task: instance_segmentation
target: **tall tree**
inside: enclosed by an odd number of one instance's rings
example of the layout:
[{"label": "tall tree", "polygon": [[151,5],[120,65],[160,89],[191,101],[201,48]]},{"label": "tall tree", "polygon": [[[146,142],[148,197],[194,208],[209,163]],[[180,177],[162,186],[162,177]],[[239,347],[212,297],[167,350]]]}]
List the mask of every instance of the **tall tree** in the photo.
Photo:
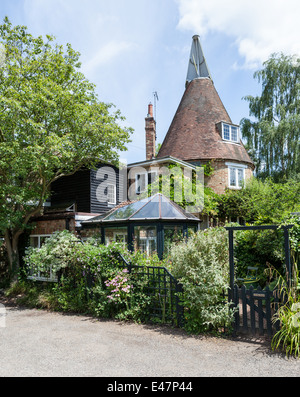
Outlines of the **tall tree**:
[{"label": "tall tree", "polygon": [[119,127],[119,122],[124,120],[119,111],[111,112],[112,105],[101,102],[95,92],[95,87],[80,71],[79,53],[73,50],[70,43],[64,48],[54,42],[55,37],[47,35],[45,40],[40,36],[35,38],[30,34],[25,26],[13,26],[6,16],[0,28],[0,46],[1,50],[0,65],[0,231],[5,238],[11,269],[17,269],[19,265],[18,250],[19,237],[27,226],[31,217],[41,212],[43,204],[49,195],[51,183],[63,176],[72,174],[82,167],[93,167],[100,161],[118,162],[118,152],[126,149],[125,145],[129,141],[131,129]]},{"label": "tall tree", "polygon": [[245,98],[249,103],[249,115],[255,117],[257,121],[250,121],[250,119],[243,119],[241,123],[243,136],[246,140],[248,149],[255,162],[258,175],[267,176],[275,176],[281,179],[285,179],[300,172],[300,59],[293,56],[289,56],[282,54],[273,54],[263,65],[263,69],[255,72],[254,77],[258,82],[262,84],[262,92],[260,96],[246,96]]}]

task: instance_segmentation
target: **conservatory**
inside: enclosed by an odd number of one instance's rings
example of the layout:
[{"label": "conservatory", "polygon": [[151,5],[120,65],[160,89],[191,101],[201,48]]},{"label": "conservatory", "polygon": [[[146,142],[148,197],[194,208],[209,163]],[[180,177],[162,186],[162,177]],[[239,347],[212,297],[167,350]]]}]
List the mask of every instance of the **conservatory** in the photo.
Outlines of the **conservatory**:
[{"label": "conservatory", "polygon": [[160,259],[168,252],[169,247],[172,242],[181,240],[183,237],[187,238],[189,233],[197,231],[199,229],[201,221],[194,215],[185,211],[178,205],[163,195],[159,193],[151,197],[130,203],[126,205],[119,206],[106,213],[83,222],[82,223],[83,229],[98,229],[101,234],[102,244],[108,244],[114,241],[122,243],[130,250],[139,250],[148,254],[157,253]]}]

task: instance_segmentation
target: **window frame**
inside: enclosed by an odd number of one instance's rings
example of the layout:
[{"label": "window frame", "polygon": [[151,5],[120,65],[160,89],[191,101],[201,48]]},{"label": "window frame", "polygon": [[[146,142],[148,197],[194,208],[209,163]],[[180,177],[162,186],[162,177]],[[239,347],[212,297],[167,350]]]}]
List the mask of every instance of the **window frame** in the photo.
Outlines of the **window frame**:
[{"label": "window frame", "polygon": [[[151,168],[148,170],[143,172],[139,172],[135,174],[135,193],[138,194],[142,194],[154,180],[150,181],[149,182],[150,174],[155,174],[155,178],[157,177],[158,173],[158,171],[156,167],[155,168]],[[143,190],[139,191],[138,190],[139,185],[138,182],[138,176],[141,176],[142,174],[145,178],[145,187]]]},{"label": "window frame", "polygon": [[[128,231],[115,231],[117,232],[113,232],[113,239],[114,241],[125,245],[126,248],[127,245]],[[122,236],[124,241],[117,241],[117,237],[120,236]]]},{"label": "window frame", "polygon": [[[249,168],[246,165],[234,163],[225,163],[227,167],[228,171],[228,188],[233,189],[241,189],[245,186],[246,178],[246,174],[245,170]],[[234,170],[235,174],[235,185],[231,185],[231,170]],[[239,181],[239,171],[242,171],[243,178],[242,179],[242,186],[240,186]]]},{"label": "window frame", "polygon": [[[236,125],[228,123],[222,122],[222,139],[227,142],[238,143],[240,142],[240,129],[238,125]],[[235,140],[232,139],[232,129],[235,128],[237,132],[237,139]],[[225,136],[225,126],[228,127],[229,127],[229,138],[228,140]]]},{"label": "window frame", "polygon": [[[27,278],[27,279],[37,281],[56,282],[58,281],[58,279],[56,275],[52,272],[52,268],[50,265],[50,276],[49,278],[47,277],[40,276],[40,271],[39,271],[37,276],[32,276],[28,275]],[[32,248],[41,248],[41,239],[42,237],[47,238],[52,236],[52,234],[32,234],[34,235],[30,235],[29,238],[30,239],[33,237],[37,237],[38,239],[38,246]]]},{"label": "window frame", "polygon": [[[116,185],[112,183],[108,183],[107,186],[107,198],[108,202],[107,200],[108,205],[115,205],[117,204],[116,189]],[[112,187],[113,187],[113,201],[109,201],[109,186]]]},{"label": "window frame", "polygon": [[[136,194],[142,194],[146,189],[148,185],[148,181],[147,177],[148,173],[146,171],[144,172],[140,172],[135,174],[135,190]],[[145,178],[145,189],[143,190],[138,191],[138,189],[140,186],[138,182],[139,182],[138,180],[138,176],[144,176]]]}]

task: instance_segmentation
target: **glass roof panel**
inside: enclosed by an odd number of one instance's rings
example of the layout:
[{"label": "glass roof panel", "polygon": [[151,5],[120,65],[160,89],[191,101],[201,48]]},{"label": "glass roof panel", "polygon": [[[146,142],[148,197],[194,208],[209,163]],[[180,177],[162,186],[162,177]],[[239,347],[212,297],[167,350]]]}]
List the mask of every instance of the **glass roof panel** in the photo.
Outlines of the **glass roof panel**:
[{"label": "glass roof panel", "polygon": [[198,220],[198,218],[182,209],[181,207],[164,196],[159,193],[151,197],[137,201],[109,211],[104,214],[91,219],[91,220],[84,223],[103,222],[109,222],[126,220],[130,219],[134,220],[145,219],[159,219]]},{"label": "glass roof panel", "polygon": [[173,203],[163,196],[161,196],[161,217],[164,218],[173,218],[184,219],[186,218],[183,214],[182,212],[175,208],[175,207],[173,204]]},{"label": "glass roof panel", "polygon": [[[196,216],[191,213],[187,211],[181,207],[176,203],[172,201],[169,201],[173,208],[175,210],[183,216],[184,218],[194,220],[199,220]],[[162,197],[162,201],[168,201],[163,195]]]},{"label": "glass roof panel", "polygon": [[137,219],[154,218],[158,218],[160,217],[159,206],[160,205],[159,201],[158,196],[156,196],[150,201],[134,215],[130,218],[133,219]]},{"label": "glass roof panel", "polygon": [[123,207],[119,208],[118,208],[106,217],[103,219],[106,221],[120,220],[124,220],[129,218],[137,211],[145,205],[149,200],[149,198],[147,198],[127,205]]}]

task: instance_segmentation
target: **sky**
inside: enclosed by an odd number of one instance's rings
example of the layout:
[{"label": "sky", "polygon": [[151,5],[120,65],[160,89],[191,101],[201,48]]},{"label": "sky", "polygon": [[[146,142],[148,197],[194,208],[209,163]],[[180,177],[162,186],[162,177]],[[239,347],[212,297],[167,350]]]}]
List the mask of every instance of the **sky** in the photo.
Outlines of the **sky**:
[{"label": "sky", "polygon": [[[125,118],[124,126],[132,127],[134,131],[127,151],[120,154],[121,160],[130,163],[145,160],[145,120],[150,102],[156,105],[157,142],[162,143],[175,114],[185,89],[185,83],[193,34],[199,34],[203,50],[215,86],[234,124],[239,124],[242,118],[249,117],[249,103],[242,98],[248,95],[260,95],[260,84],[252,77],[255,71],[261,69],[263,64],[272,53],[282,52],[288,55],[300,55],[300,4],[299,0],[122,0],[0,0],[0,13],[1,22],[6,15],[14,25],[25,25],[33,36],[50,34],[55,36],[57,43],[65,45],[70,42],[73,49],[81,53],[82,72],[95,85],[100,100],[107,103],[113,103]],[[153,99],[156,91],[158,100]]]}]

